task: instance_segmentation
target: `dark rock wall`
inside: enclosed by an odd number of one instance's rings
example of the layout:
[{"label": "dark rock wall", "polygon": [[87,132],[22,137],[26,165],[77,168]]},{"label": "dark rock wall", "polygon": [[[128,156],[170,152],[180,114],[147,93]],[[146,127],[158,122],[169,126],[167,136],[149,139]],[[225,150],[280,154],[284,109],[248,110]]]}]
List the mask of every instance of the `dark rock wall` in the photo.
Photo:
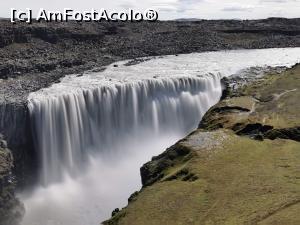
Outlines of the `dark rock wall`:
[{"label": "dark rock wall", "polygon": [[12,155],[10,151],[7,147],[6,141],[2,140],[0,136],[0,225],[18,225],[21,220],[24,213],[24,207],[15,196],[15,179],[12,173],[13,163],[13,159]]},{"label": "dark rock wall", "polygon": [[8,145],[12,152],[14,156],[15,166],[13,170],[19,179],[19,185],[21,185],[32,182],[35,175],[36,168],[35,164],[36,160],[36,155],[34,151],[32,135],[30,123],[29,112],[27,108],[26,104],[18,103],[2,103],[0,106],[0,133],[2,133],[6,140]]}]

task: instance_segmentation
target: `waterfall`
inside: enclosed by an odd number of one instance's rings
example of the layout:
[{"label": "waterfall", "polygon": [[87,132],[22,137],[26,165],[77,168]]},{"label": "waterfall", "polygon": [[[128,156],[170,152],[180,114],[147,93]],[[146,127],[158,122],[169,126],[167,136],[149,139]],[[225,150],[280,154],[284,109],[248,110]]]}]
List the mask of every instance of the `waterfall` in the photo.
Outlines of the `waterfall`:
[{"label": "waterfall", "polygon": [[206,111],[219,100],[221,93],[220,80],[222,76],[227,76],[238,73],[248,68],[255,67],[278,66],[290,66],[298,62],[300,48],[288,48],[284,49],[246,50],[197,53],[177,56],[169,56],[154,58],[133,66],[126,66],[128,61],[120,62],[110,66],[103,72],[98,72],[87,73],[82,76],[67,76],[60,83],[34,93],[29,96],[29,108],[31,115],[36,145],[40,157],[41,167],[40,181],[46,186],[52,183],[62,181],[64,174],[75,176],[84,169],[87,159],[95,154],[115,154],[110,150],[121,151],[125,142],[134,142],[146,136],[150,137],[157,136],[170,132],[177,132],[183,135],[195,128]]},{"label": "waterfall", "polygon": [[41,150],[41,181],[45,185],[62,180],[64,171],[74,176],[82,170],[89,154],[105,152],[112,148],[120,150],[126,141],[136,141],[143,136],[147,135],[151,137],[156,136],[169,132],[182,132],[186,133],[197,126],[203,114],[220,99],[221,93],[220,74],[196,77],[152,79],[108,86],[102,86],[92,89],[80,90],[74,93],[40,99],[30,99],[29,107],[33,123],[37,149]]},{"label": "waterfall", "polygon": [[248,69],[254,67],[260,68],[282,66],[290,66],[300,62],[300,48],[286,48],[282,49],[246,50],[197,53],[175,56],[158,57],[133,65],[127,61],[119,62],[108,66],[103,72],[86,72],[82,76],[70,75],[63,78],[60,83],[53,84],[49,87],[30,94],[28,100],[35,144],[40,158],[40,183],[32,193],[23,193],[20,197],[25,204],[26,212],[23,225],[76,225],[97,224],[110,216],[111,211],[115,208],[126,205],[128,196],[141,187],[139,169],[141,165],[186,135],[196,127],[206,111],[219,100],[221,93],[220,81],[222,77],[247,71],[244,75],[250,74]]}]

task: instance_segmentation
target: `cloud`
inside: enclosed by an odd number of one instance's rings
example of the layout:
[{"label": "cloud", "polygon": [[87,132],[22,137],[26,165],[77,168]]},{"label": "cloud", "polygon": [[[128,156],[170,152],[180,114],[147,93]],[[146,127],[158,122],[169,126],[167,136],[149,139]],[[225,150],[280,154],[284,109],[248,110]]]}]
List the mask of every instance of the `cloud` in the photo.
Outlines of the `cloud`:
[{"label": "cloud", "polygon": [[257,8],[253,5],[249,5],[237,4],[232,4],[230,5],[229,5],[223,8],[222,10],[225,11],[243,11],[241,12],[249,11],[247,12],[254,10],[252,9]]},{"label": "cloud", "polygon": [[130,8],[138,10],[144,10],[148,8],[153,8],[159,11],[159,17],[163,20],[167,19],[186,18],[219,19],[229,19],[233,18],[248,19],[266,18],[274,15],[278,15],[290,18],[295,17],[299,17],[300,4],[300,0],[217,0],[138,0],[116,0],[112,1],[98,0],[86,0],[82,1],[66,0],[53,0],[49,1],[33,0],[19,1],[21,0],[14,0],[6,1],[2,0],[0,4],[0,17],[10,17],[10,8],[16,8],[21,10],[27,8],[32,8],[35,12],[41,8],[49,10],[63,10],[63,8],[73,8],[77,10],[89,10],[92,8],[105,8],[109,10],[122,10]]},{"label": "cloud", "polygon": [[130,9],[134,8],[134,4],[128,3],[121,3],[123,4],[119,4],[119,7],[123,9]]},{"label": "cloud", "polygon": [[177,13],[183,13],[188,11],[193,10],[200,7],[199,5],[203,3],[205,3],[208,1],[206,0],[178,0],[177,4],[178,6],[177,5],[178,10],[177,8]]},{"label": "cloud", "polygon": [[270,16],[273,17],[282,17],[284,15],[284,11],[279,9],[280,10],[276,10],[270,13]]},{"label": "cloud", "polygon": [[157,5],[153,7],[155,9],[159,11],[160,12],[175,12],[179,9],[178,8],[174,6],[161,5]]},{"label": "cloud", "polygon": [[259,2],[266,3],[288,3],[299,2],[299,0],[262,0]]},{"label": "cloud", "polygon": [[161,3],[157,3],[151,6],[152,7],[160,12],[175,12],[177,11],[179,6],[177,2],[159,2]]},{"label": "cloud", "polygon": [[186,4],[193,4],[201,2],[205,2],[207,0],[178,0],[179,3]]}]

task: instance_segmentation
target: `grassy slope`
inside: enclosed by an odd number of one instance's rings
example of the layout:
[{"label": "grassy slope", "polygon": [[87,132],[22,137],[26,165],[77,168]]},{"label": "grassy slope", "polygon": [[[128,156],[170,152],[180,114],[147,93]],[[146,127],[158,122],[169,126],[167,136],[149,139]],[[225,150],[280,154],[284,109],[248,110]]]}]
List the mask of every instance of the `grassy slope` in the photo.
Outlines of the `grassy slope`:
[{"label": "grassy slope", "polygon": [[[300,143],[292,140],[282,139],[257,141],[246,136],[238,136],[234,133],[249,123],[259,123],[277,128],[288,128],[300,126],[300,105],[298,104],[300,95],[300,65],[278,76],[274,74],[242,89],[239,95],[248,95],[225,100],[213,108],[205,117],[204,130],[200,129],[178,143],[165,153],[148,164],[151,171],[159,171],[160,175],[154,184],[144,187],[128,206],[104,224],[152,225],[165,224],[175,225],[200,224],[208,225],[213,224],[231,225],[240,224],[271,224],[290,225],[300,224]],[[179,157],[171,157],[172,152],[184,147],[191,151]],[[224,106],[239,107],[247,110],[237,110],[237,108],[231,108],[224,110]],[[169,162],[168,167],[162,167],[161,162]],[[217,129],[221,124],[224,129]]]},{"label": "grassy slope", "polygon": [[243,94],[253,96],[262,101],[260,104],[257,104],[256,114],[254,114],[251,118],[255,120],[263,123],[272,125],[276,128],[284,128],[289,127],[300,126],[300,114],[299,116],[300,108],[299,100],[300,98],[300,65],[299,65],[285,72],[279,76],[275,74],[268,76],[266,79],[248,87],[244,88]]}]

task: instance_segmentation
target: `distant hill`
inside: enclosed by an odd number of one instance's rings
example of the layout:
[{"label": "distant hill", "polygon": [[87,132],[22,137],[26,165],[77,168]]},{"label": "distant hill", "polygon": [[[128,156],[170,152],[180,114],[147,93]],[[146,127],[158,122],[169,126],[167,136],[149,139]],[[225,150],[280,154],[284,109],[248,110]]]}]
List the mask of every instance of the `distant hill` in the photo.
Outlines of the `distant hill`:
[{"label": "distant hill", "polygon": [[175,19],[175,21],[183,21],[181,22],[188,21],[202,21],[205,19],[193,18],[178,18],[180,19]]}]

